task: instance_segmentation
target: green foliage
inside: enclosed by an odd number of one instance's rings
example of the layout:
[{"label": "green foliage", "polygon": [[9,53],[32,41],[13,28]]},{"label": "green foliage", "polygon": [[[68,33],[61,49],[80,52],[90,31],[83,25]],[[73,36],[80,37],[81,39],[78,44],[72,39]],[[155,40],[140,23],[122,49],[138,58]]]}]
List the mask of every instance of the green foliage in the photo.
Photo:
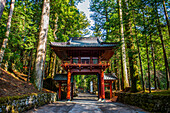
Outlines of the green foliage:
[{"label": "green foliage", "polygon": [[[97,80],[99,80],[97,79],[97,76],[94,75],[76,75],[76,76],[74,76],[74,78],[76,80],[76,86],[77,88],[84,88],[84,91],[89,91],[90,90],[90,81],[93,81],[94,84],[96,82],[97,83]],[[97,85],[97,84],[96,84]],[[95,87],[95,86],[94,87]],[[97,87],[97,86],[96,87]]]},{"label": "green foliage", "polygon": [[[7,61],[8,65],[15,64],[15,69],[16,69],[27,74],[28,74],[28,68],[31,62],[32,75],[33,75],[34,65],[35,65],[36,51],[38,43],[40,20],[41,22],[42,8],[43,2],[39,1],[36,2],[32,0],[26,0],[24,1],[16,1],[11,23],[10,34],[8,40],[8,45],[6,49],[4,58],[3,62],[4,66],[6,61]],[[89,22],[86,17],[84,13],[80,13],[76,7],[75,5],[79,2],[82,2],[82,0],[77,1],[71,0],[75,4],[70,4],[70,0],[52,0],[50,6],[51,4],[50,17],[50,22],[48,32],[46,59],[46,67],[49,61],[50,63],[50,55],[52,51],[51,52],[49,44],[50,42],[59,41],[67,41],[69,37],[78,37],[82,36],[89,31],[85,30],[89,25]],[[10,3],[8,2],[3,13],[0,24],[1,29],[0,30],[0,38],[1,36],[0,44],[2,44],[2,42],[5,37],[7,18],[8,20],[8,15],[10,7]],[[56,18],[58,18],[58,21],[56,21]],[[54,36],[55,33],[57,37]],[[31,55],[32,57],[32,62],[31,59]],[[32,54],[31,50],[33,50]],[[57,27],[54,26],[56,25]],[[85,32],[82,31],[87,31]],[[25,68],[22,67],[27,67]]]},{"label": "green foliage", "polygon": [[[133,62],[137,62],[136,64],[134,63],[133,70],[129,67],[133,64],[129,62],[127,62],[128,73],[130,77],[132,72],[135,70],[133,77],[135,77],[137,81],[137,89],[141,91],[141,84],[142,86],[141,77],[140,66],[138,57],[137,42],[138,40],[139,44],[139,48],[141,56],[144,75],[144,80],[148,89],[148,78],[147,74],[148,67],[146,49],[146,41],[145,36],[146,34],[148,44],[151,73],[151,87],[154,87],[154,83],[153,62],[151,47],[151,42],[150,38],[151,36],[154,50],[155,63],[157,78],[159,81],[161,88],[162,89],[166,88],[165,66],[162,48],[161,42],[158,30],[158,21],[156,16],[157,12],[160,20],[160,25],[163,36],[164,43],[167,55],[170,56],[170,50],[169,48],[170,44],[168,40],[170,39],[168,35],[168,29],[165,17],[164,16],[163,2],[158,0],[137,0],[129,1],[121,0],[122,7],[123,11],[123,19],[124,31],[126,47],[126,51],[127,61],[132,58]],[[107,42],[116,42],[120,41],[121,34],[120,33],[120,25],[119,8],[118,1],[111,0],[106,0],[100,1],[92,0],[90,6],[90,10],[94,12],[91,16],[95,23],[95,25],[91,27],[94,31],[92,35],[102,37]],[[111,60],[111,72],[117,73],[117,77],[121,76],[121,54],[118,53],[119,60],[118,58],[115,62],[114,60],[116,53]],[[114,70],[119,69],[119,73]],[[168,1],[164,1],[167,3],[166,5],[168,6]],[[158,10],[155,9],[156,5],[157,5]],[[170,60],[170,58],[168,57],[168,63]],[[167,11],[170,9],[167,7]]]},{"label": "green foliage", "polygon": [[[146,40],[148,44],[151,73],[151,86],[154,86],[153,62],[151,47],[151,43],[153,44],[155,59],[156,74],[160,84],[160,88],[163,89],[166,87],[166,76],[165,67],[162,48],[161,41],[159,36],[158,27],[158,23],[157,14],[160,21],[160,26],[163,36],[164,43],[168,60],[170,62],[170,46],[167,23],[164,16],[164,12],[163,8],[162,1],[158,0],[135,0],[126,2],[125,0],[122,0],[123,18],[124,30],[127,55],[127,60],[132,57],[132,61],[136,62],[133,67],[135,71],[133,76],[137,79],[137,89],[141,90],[141,76],[139,60],[138,58],[137,41],[139,42],[139,50],[140,50],[145,82],[148,88],[148,79],[147,72],[148,74],[146,47]],[[13,64],[15,64],[15,69],[28,74],[28,68],[31,63],[31,76],[34,69],[36,54],[37,45],[39,34],[39,28],[41,19],[42,11],[42,7],[43,3],[42,0],[36,2],[32,0],[23,0],[21,1],[16,1],[12,19],[9,38],[8,45],[5,51],[5,54],[3,62],[4,66],[9,67]],[[67,41],[69,37],[79,37],[83,36],[89,32],[87,28],[90,24],[83,12],[79,12],[76,7],[77,3],[84,1],[82,0],[51,0],[50,21],[48,33],[46,57],[45,68],[48,68],[51,61],[51,56],[49,55],[53,52],[50,49],[49,43],[55,41],[63,42]],[[116,0],[101,0],[99,1],[95,0],[91,0],[90,5],[90,10],[94,12],[91,16],[95,23],[92,27],[93,32],[93,36],[97,36],[102,37],[107,42],[119,42],[121,36],[120,31],[120,27],[119,6]],[[117,74],[117,77],[121,77],[121,48],[119,48],[116,53],[110,61],[111,69],[108,69],[107,72],[113,72]],[[2,45],[2,42],[5,37],[6,25],[8,18],[10,6],[10,2],[7,1],[0,23],[0,45]],[[61,61],[57,60],[57,72],[61,72],[61,66],[60,68]],[[86,87],[89,88],[89,82],[92,76],[88,76],[86,79]],[[131,71],[130,66],[132,66],[131,62],[127,62],[127,65],[129,76]],[[83,83],[80,82],[82,76],[77,79],[79,88]],[[166,0],[166,4],[168,7],[169,1]],[[158,10],[155,9],[157,5]],[[149,40],[151,36],[152,40]],[[169,7],[166,8],[169,10]]]}]

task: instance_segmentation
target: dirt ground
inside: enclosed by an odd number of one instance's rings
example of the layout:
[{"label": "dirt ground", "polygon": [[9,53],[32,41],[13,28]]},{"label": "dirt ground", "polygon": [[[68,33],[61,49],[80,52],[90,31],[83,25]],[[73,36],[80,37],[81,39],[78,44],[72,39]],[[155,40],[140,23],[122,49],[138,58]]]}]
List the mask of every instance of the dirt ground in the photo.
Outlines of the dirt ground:
[{"label": "dirt ground", "polygon": [[[11,96],[21,95],[35,93],[39,93],[41,92],[37,90],[33,85],[34,84],[29,83],[25,81],[21,80],[13,74],[0,68],[0,97]],[[45,89],[44,88],[42,92],[51,92],[49,91]]]}]

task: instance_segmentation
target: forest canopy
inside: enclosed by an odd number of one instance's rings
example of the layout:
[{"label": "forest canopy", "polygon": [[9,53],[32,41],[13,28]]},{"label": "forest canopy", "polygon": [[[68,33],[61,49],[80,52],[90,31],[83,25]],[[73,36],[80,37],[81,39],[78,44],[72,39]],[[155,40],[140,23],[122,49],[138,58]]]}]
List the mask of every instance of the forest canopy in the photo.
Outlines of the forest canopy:
[{"label": "forest canopy", "polygon": [[[95,24],[90,27],[93,32],[92,37],[101,37],[106,42],[120,42],[121,44],[109,62],[112,65],[107,69],[105,73],[115,73],[118,78],[118,82],[115,83],[116,89],[124,90],[127,87],[131,87],[131,91],[134,92],[149,89],[150,93],[152,89],[169,89],[170,65],[170,27],[168,13],[169,15],[170,3],[168,0],[90,0],[90,10],[93,12],[90,17],[94,20]],[[64,73],[64,69],[60,66],[62,62],[61,61],[50,47],[49,42],[66,42],[71,37],[83,37],[89,34],[89,29],[90,23],[84,12],[80,12],[77,8],[77,4],[84,1],[82,0],[6,0],[1,0],[0,25],[0,45],[1,49],[0,54],[0,66],[5,69],[11,72],[15,70],[28,75],[28,81],[32,82],[36,85],[38,89],[42,89],[42,83],[41,78],[53,78],[56,73]],[[89,86],[89,81],[96,78],[88,76],[86,77],[88,82],[86,87]],[[77,79],[82,79],[78,75]],[[77,80],[79,84],[82,83],[78,80]]]}]

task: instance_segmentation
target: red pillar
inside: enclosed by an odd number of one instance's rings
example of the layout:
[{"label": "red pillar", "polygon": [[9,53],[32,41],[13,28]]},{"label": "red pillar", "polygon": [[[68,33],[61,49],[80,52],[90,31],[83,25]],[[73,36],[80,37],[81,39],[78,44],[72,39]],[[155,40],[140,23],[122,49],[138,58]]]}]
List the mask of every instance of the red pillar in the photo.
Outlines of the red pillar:
[{"label": "red pillar", "polygon": [[110,81],[110,100],[112,97],[112,81]]},{"label": "red pillar", "polygon": [[68,70],[67,79],[67,100],[70,101],[70,92],[71,80],[71,74],[70,70]]},{"label": "red pillar", "polygon": [[101,77],[100,75],[101,79],[101,90],[102,100],[105,100],[105,91],[104,87],[105,89],[104,84],[104,71],[102,69],[101,73]]},{"label": "red pillar", "polygon": [[99,99],[102,99],[101,88],[101,76],[100,74],[99,86]]},{"label": "red pillar", "polygon": [[59,82],[59,100],[61,100],[61,82]]}]

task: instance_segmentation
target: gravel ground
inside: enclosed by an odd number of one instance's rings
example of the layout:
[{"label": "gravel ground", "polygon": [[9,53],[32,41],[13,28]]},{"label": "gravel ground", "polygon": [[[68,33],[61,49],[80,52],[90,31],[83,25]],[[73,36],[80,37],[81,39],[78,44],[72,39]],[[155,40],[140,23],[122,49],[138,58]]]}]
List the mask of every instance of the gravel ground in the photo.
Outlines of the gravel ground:
[{"label": "gravel ground", "polygon": [[101,102],[97,101],[97,99],[96,95],[89,94],[85,93],[81,93],[77,96],[79,97],[74,97],[74,100],[69,102],[65,101],[66,100],[60,101],[58,101],[52,104],[50,104],[40,107],[37,109],[31,110],[25,113],[145,113],[147,112],[139,108],[133,106],[127,105],[121,103],[115,102],[105,101],[107,102]]}]

